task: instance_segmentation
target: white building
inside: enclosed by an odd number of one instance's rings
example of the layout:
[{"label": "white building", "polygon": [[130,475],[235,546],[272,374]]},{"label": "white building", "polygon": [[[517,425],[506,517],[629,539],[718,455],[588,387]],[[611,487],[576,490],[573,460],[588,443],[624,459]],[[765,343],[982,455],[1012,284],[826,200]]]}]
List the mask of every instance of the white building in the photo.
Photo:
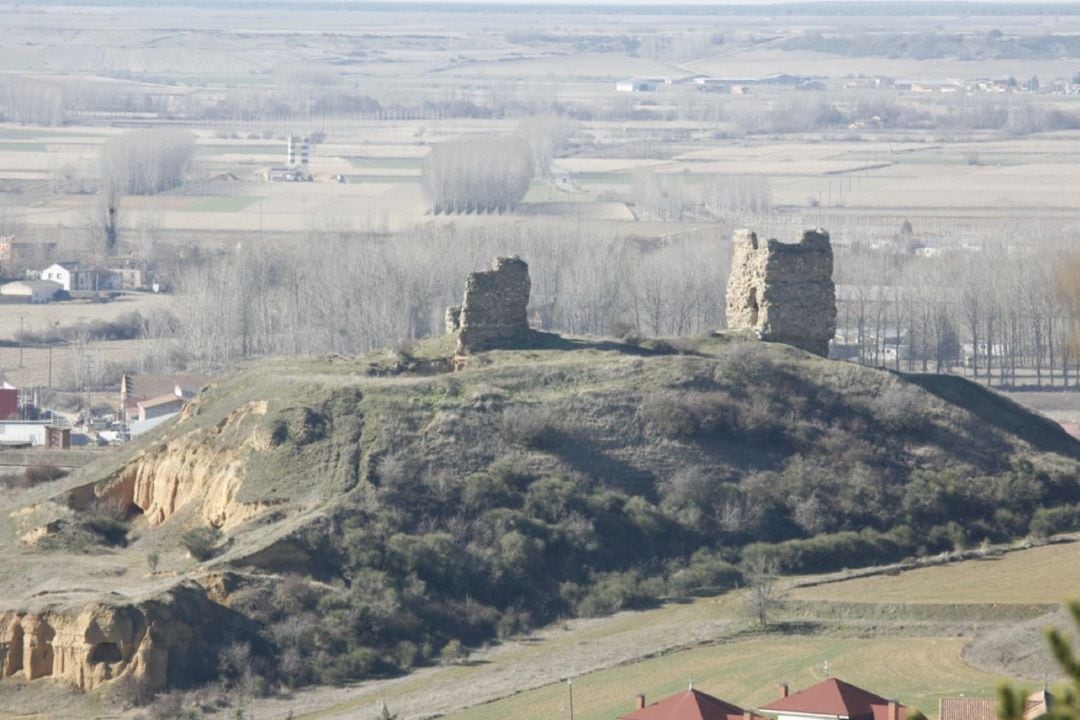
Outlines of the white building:
[{"label": "white building", "polygon": [[646,92],[653,92],[656,88],[656,82],[649,80],[636,79],[632,80],[616,81],[615,90],[618,92],[627,92],[631,93]]},{"label": "white building", "polygon": [[52,281],[60,283],[64,290],[68,292],[86,291],[90,292],[110,288],[113,284],[113,274],[106,271],[81,267],[78,263],[68,261],[53,264],[41,272],[40,279]]},{"label": "white building", "polygon": [[52,300],[55,295],[62,290],[62,286],[59,282],[50,280],[25,280],[8,283],[0,287],[0,295],[9,298],[18,298],[25,302],[34,303],[44,303]]},{"label": "white building", "polygon": [[0,422],[0,446],[7,445],[21,445],[44,446],[46,442],[46,429],[52,425],[52,421],[38,421],[6,420]]}]

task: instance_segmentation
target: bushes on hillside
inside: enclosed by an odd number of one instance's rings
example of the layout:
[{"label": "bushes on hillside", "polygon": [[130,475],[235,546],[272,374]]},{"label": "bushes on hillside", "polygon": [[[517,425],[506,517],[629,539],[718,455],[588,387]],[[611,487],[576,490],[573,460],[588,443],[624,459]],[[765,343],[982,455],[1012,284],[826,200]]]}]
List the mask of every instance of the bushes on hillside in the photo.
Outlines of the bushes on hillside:
[{"label": "bushes on hillside", "polygon": [[1080,529],[1080,505],[1074,504],[1070,504],[1057,507],[1039,508],[1034,512],[1029,529],[1031,534],[1037,537],[1046,537],[1058,533],[1075,531]]},{"label": "bushes on hillside", "polygon": [[181,538],[180,543],[190,554],[195,560],[202,561],[208,560],[218,552],[216,546],[221,537],[221,532],[218,528],[210,526],[194,528],[184,533]]},{"label": "bushes on hillside", "polygon": [[862,566],[895,562],[915,553],[918,547],[910,528],[900,527],[885,534],[871,530],[826,534],[804,539],[796,539],[774,544],[754,543],[744,548],[742,554],[745,562],[764,556],[775,558],[784,573],[800,574],[830,571]]}]

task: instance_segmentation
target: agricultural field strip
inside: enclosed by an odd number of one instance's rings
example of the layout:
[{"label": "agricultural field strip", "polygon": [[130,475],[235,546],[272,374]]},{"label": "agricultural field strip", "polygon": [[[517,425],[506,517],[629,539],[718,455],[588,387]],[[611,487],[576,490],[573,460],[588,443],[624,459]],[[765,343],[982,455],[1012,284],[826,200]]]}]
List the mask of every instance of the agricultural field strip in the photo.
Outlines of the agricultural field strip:
[{"label": "agricultural field strip", "polygon": [[[632,710],[634,695],[645,690],[647,698],[656,699],[685,688],[689,680],[696,687],[744,706],[756,707],[776,698],[776,684],[784,680],[799,689],[825,678],[823,662],[829,660],[829,671],[853,683],[887,692],[934,718],[939,696],[966,694],[992,696],[999,677],[967,667],[960,656],[963,639],[926,637],[908,638],[891,637],[864,639],[815,636],[806,638],[790,636],[741,640],[652,657],[634,665],[606,669],[574,679],[575,718],[583,720],[606,720]],[[454,720],[498,720],[509,717],[527,718],[558,717],[566,712],[567,690],[565,683],[557,683],[499,701],[446,715]],[[897,656],[906,658],[901,669],[894,661]]]},{"label": "agricultural field strip", "polygon": [[1001,556],[955,564],[920,568],[896,574],[882,574],[850,580],[793,589],[792,598],[807,600],[839,600],[855,597],[872,597],[881,602],[910,603],[1000,603],[1013,604],[1044,603],[1055,604],[1080,595],[1075,579],[1080,572],[1080,543],[1050,545]]},{"label": "agricultural field strip", "polygon": [[[954,638],[934,639],[934,630],[954,634],[956,623],[962,622],[1010,622],[1036,614],[1043,609],[1031,605],[1041,598],[1030,596],[1016,602],[1027,606],[1011,610],[999,607],[1000,603],[974,596],[964,600],[942,600],[932,614],[937,618],[923,621],[914,621],[909,618],[916,611],[904,601],[910,596],[906,591],[901,599],[892,600],[896,608],[883,607],[881,614],[901,621],[905,633],[918,635],[917,639],[894,636],[873,642],[886,642],[890,647],[908,642],[921,646],[927,643],[953,643],[955,647],[950,646],[947,655],[928,666],[936,668],[923,678],[903,680],[912,689],[901,694],[919,697],[923,703],[935,702],[930,706],[921,708],[932,717],[936,710],[936,697],[943,695],[978,692],[990,694],[999,678],[968,667],[959,656],[963,641]],[[429,672],[436,674],[435,678],[418,680],[419,685],[413,685],[371,690],[326,709],[300,716],[307,718],[330,718],[343,717],[340,713],[352,711],[381,699],[398,701],[396,707],[400,709],[415,708],[416,713],[425,711],[423,704],[432,693],[445,698],[452,687],[442,687],[445,682],[454,683],[460,681],[471,688],[480,687],[473,675],[459,668],[457,673],[447,676],[440,675],[437,671],[421,671],[426,679]],[[717,599],[699,600],[688,606],[668,605],[658,610],[641,613],[622,622],[612,624],[600,631],[603,636],[621,635],[625,633],[644,632],[654,626],[659,629],[678,622],[683,628],[689,625],[691,617],[683,617],[686,608],[706,608],[702,611],[715,622],[726,619],[737,623],[737,599],[733,596],[724,596]],[[505,698],[448,715],[456,720],[495,720],[505,717],[526,717],[515,703],[522,702],[532,709],[535,703],[543,704],[543,700],[537,698],[537,694],[559,693],[563,677],[553,677],[548,681],[522,693],[520,683],[514,686],[513,693]],[[692,662],[687,653],[705,653],[705,657],[721,662],[729,653],[739,658],[745,657],[739,648],[741,640],[731,642],[733,626],[729,626],[729,631],[704,640],[689,643],[686,648],[639,645],[642,650],[641,658],[648,658],[659,653],[661,662],[666,658],[671,668],[687,668]],[[1034,571],[1032,581],[1039,581],[1049,567],[1060,567],[1058,554],[1080,559],[1080,544],[1065,543],[1008,553],[1001,557],[1014,559],[1008,574],[1018,573],[1019,577],[1014,577],[1014,585],[1021,588],[1028,584],[1023,573]],[[838,578],[836,582],[821,584],[823,576],[811,576],[791,579],[790,597],[801,601],[805,592],[821,588],[834,588],[830,595],[844,598],[869,596],[846,588],[849,584],[896,576],[879,574],[896,571],[899,565],[864,571],[866,577],[853,580],[842,580],[844,573],[833,573],[824,579]],[[595,674],[611,679],[598,681],[602,687],[604,682],[616,686],[616,694],[626,691],[626,677],[633,676],[636,667],[649,666],[655,659],[647,659],[639,662],[632,658],[600,666]],[[509,668],[501,669],[504,662],[514,662],[519,655],[514,643],[509,643],[509,659],[505,661],[498,657],[500,648],[482,651],[474,657],[477,664],[470,665],[469,670],[487,669],[492,672],[512,672]],[[865,603],[862,609],[869,616],[861,620],[857,619],[833,618],[841,625],[875,627],[888,635],[888,620],[873,616],[873,603]],[[929,570],[948,572],[960,568],[973,568],[976,573],[983,572],[987,565],[1001,560],[967,560],[961,562],[906,571],[898,577]],[[617,706],[626,698],[618,698],[597,710],[595,716],[587,713],[581,717],[606,720],[625,709]],[[549,657],[549,645],[547,641],[533,646],[535,652],[548,659],[550,664],[563,669],[564,675],[571,674],[566,667]],[[851,662],[851,667],[865,667],[882,651],[875,649],[865,651],[866,657]],[[860,641],[854,639],[832,640],[824,639],[820,640],[808,639],[804,641],[814,647],[816,642],[844,642],[857,646]],[[941,677],[961,676],[961,684],[954,686],[941,686]],[[795,603],[805,615],[808,610],[814,616],[815,603]],[[792,641],[787,637],[766,642],[774,642],[778,649],[788,647]],[[594,638],[580,631],[573,636],[588,645]],[[949,584],[959,591],[972,586],[966,582]],[[1025,560],[1028,554],[1037,551],[1037,561],[1033,563]],[[652,669],[642,673],[644,677],[652,678],[656,674]],[[829,602],[817,605],[818,609],[831,610]],[[971,604],[970,614],[956,605]],[[636,642],[629,637],[616,644],[621,645]],[[802,589],[802,584],[815,583],[814,587]],[[692,648],[702,642],[706,643],[707,648]],[[1075,576],[1067,572],[1059,581]],[[764,653],[767,657],[775,657],[775,651]],[[1044,598],[1049,607],[1055,602]],[[882,683],[873,679],[865,683],[872,686],[871,682]],[[580,681],[586,683],[590,674]],[[941,690],[926,690],[938,686]],[[694,669],[695,678],[700,671]],[[860,651],[852,649],[856,656]],[[477,695],[471,695],[474,703]],[[946,668],[939,667],[943,661]]]}]

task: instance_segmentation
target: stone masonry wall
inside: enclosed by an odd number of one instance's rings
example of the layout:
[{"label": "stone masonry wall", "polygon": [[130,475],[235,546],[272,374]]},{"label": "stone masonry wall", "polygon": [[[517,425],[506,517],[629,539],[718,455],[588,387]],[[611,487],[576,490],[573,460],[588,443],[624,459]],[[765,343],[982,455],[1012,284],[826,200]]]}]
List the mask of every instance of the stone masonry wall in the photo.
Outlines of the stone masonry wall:
[{"label": "stone masonry wall", "polygon": [[527,263],[517,257],[502,257],[494,259],[491,269],[470,274],[466,284],[463,303],[459,308],[447,308],[447,332],[458,332],[457,355],[464,355],[493,349],[518,346],[527,341],[530,333],[527,315],[527,308],[531,287]]},{"label": "stone masonry wall", "polygon": [[835,286],[832,279],[833,255],[828,233],[819,229],[805,231],[797,244],[782,243],[774,239],[762,242],[749,230],[736,231],[733,241],[732,267],[727,289],[727,324],[730,329],[752,329],[764,340],[790,344],[821,356],[826,356],[836,328],[836,313]]}]

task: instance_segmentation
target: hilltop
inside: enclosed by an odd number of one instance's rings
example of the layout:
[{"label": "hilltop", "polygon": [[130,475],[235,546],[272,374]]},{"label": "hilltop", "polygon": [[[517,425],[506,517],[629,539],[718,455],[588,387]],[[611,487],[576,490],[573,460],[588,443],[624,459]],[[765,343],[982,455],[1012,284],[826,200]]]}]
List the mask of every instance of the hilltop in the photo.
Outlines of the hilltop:
[{"label": "hilltop", "polygon": [[[887,562],[961,546],[1065,529],[1074,523],[1080,445],[1054,423],[961,378],[899,374],[833,361],[736,333],[669,341],[618,342],[535,333],[525,348],[478,353],[451,373],[451,337],[364,357],[291,358],[248,363],[209,388],[173,424],[78,473],[7,498],[3,529],[7,571],[0,578],[0,596],[16,599],[4,623],[7,671],[60,676],[85,689],[111,686],[118,675],[157,687],[186,687],[214,677],[236,683],[333,684],[461,657],[465,648],[527,631],[557,618],[647,607],[660,598],[722,592],[742,582],[741,562],[768,553],[780,559],[785,572],[801,573]],[[40,656],[24,657],[12,649],[27,632],[39,637]]]}]

